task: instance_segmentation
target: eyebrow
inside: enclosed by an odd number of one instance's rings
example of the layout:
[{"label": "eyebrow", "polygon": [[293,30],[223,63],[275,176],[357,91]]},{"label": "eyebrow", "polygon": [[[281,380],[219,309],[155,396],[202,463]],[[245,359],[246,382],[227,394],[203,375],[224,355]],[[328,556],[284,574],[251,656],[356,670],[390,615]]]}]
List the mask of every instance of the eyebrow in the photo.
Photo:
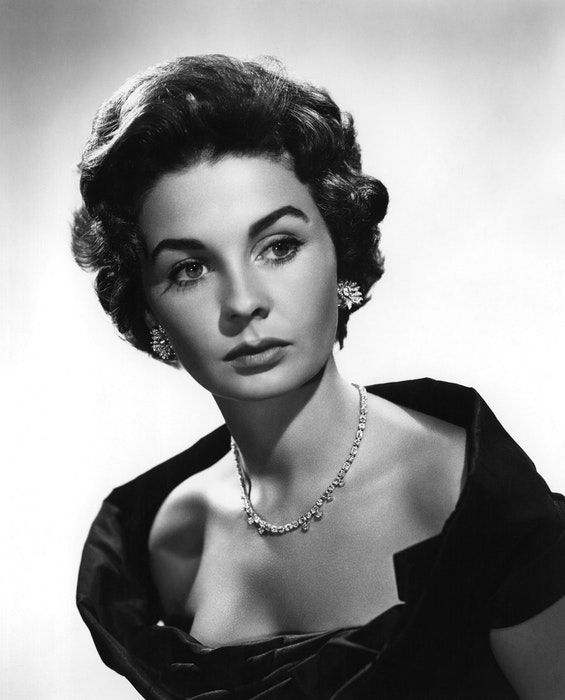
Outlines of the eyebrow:
[{"label": "eyebrow", "polygon": [[[308,217],[302,210],[291,205],[287,205],[277,209],[262,217],[252,224],[249,228],[248,236],[251,240],[255,238],[264,230],[272,225],[281,218],[285,216],[293,216],[306,222],[310,221]],[[150,256],[151,261],[154,262],[159,254],[165,250],[205,250],[207,246],[199,240],[194,238],[167,238],[160,241],[153,250]]]}]

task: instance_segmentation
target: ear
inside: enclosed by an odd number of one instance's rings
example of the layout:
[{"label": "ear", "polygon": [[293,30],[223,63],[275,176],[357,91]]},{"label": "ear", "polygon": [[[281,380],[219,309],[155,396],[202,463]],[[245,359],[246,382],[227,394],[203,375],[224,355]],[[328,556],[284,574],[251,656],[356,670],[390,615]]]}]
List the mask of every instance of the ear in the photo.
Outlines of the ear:
[{"label": "ear", "polygon": [[146,308],[144,312],[144,317],[145,323],[148,329],[151,329],[159,325],[159,323],[151,311],[147,308]]}]

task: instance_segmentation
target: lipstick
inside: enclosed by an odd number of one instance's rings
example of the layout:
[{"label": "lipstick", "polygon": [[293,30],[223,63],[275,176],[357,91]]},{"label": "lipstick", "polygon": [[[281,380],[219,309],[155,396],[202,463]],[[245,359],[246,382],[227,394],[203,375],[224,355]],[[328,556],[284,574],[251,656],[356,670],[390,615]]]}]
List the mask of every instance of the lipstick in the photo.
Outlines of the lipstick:
[{"label": "lipstick", "polygon": [[240,369],[259,370],[270,367],[277,363],[285,354],[285,348],[289,343],[280,339],[272,338],[262,339],[256,343],[243,343],[237,346],[227,353],[223,359],[234,367]]}]

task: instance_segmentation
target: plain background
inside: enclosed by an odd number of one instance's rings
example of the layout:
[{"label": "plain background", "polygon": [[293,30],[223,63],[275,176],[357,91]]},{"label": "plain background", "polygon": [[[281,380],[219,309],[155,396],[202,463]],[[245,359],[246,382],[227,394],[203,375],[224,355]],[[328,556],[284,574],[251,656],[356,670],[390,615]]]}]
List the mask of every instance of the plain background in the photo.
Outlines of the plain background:
[{"label": "plain background", "polygon": [[96,107],[133,72],[176,55],[219,52],[250,59],[267,53],[283,59],[291,74],[325,86],[356,117],[366,170],[383,180],[391,194],[390,212],[382,226],[387,271],[368,306],[353,317],[345,350],[339,354],[339,365],[352,380],[368,383],[429,375],[477,387],[514,438],[525,448],[554,490],[565,491],[564,454],[565,260],[564,230],[565,6],[560,1],[354,0],[192,0],[171,2],[150,0],[18,0],[0,3],[2,106],[1,252],[2,414],[2,515],[1,640],[3,699],[114,700],[139,697],[127,682],[103,666],[73,604],[80,549],[100,502],[112,488],[189,445],[221,421],[213,402],[186,374],[161,365],[121,342],[96,302],[90,277],[74,266],[69,250],[69,221],[78,199],[76,166]]}]

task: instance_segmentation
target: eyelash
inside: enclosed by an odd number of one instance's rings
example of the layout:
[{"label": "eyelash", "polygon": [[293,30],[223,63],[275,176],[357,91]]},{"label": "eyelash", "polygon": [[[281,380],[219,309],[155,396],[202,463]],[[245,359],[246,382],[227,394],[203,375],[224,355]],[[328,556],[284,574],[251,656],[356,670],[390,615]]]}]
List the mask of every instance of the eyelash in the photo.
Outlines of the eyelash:
[{"label": "eyelash", "polygon": [[268,264],[276,266],[284,264],[288,262],[294,258],[298,252],[299,248],[302,246],[302,242],[291,236],[282,236],[279,238],[270,242],[268,246],[262,251],[261,255],[263,255],[266,251],[274,248],[274,246],[281,244],[286,244],[291,247],[291,251],[286,256],[279,258],[275,258],[268,260]]},{"label": "eyelash", "polygon": [[198,264],[205,266],[205,262],[198,259],[192,258],[181,261],[173,266],[170,271],[169,276],[170,284],[168,288],[175,286],[180,288],[193,286],[199,283],[202,279],[202,277],[191,280],[179,280],[178,275],[191,264]]},{"label": "eyelash", "polygon": [[[275,245],[285,244],[289,245],[291,249],[289,253],[284,257],[268,259],[264,258],[269,265],[274,266],[282,265],[291,261],[297,254],[299,249],[303,243],[291,236],[282,236],[282,237],[269,243],[261,253],[259,257],[263,256],[268,251],[273,249]],[[170,284],[168,288],[174,286],[181,288],[193,287],[203,281],[204,275],[198,278],[191,280],[179,280],[178,277],[181,272],[191,264],[198,264],[206,267],[207,263],[197,258],[191,258],[179,262],[171,268],[169,275]]]}]

